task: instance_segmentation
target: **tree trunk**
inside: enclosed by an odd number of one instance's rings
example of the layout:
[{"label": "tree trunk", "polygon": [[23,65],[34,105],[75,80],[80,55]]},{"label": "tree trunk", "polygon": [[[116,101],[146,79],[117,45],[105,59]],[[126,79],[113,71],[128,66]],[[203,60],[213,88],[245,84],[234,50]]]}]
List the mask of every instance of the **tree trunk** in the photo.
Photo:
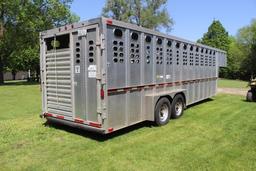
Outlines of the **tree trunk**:
[{"label": "tree trunk", "polygon": [[2,59],[0,56],[0,85],[3,84],[4,84],[4,68]]},{"label": "tree trunk", "polygon": [[39,64],[36,68],[36,81],[39,82],[40,82],[40,68]]},{"label": "tree trunk", "polygon": [[14,71],[12,71],[12,79],[15,80],[16,80],[16,72]]}]

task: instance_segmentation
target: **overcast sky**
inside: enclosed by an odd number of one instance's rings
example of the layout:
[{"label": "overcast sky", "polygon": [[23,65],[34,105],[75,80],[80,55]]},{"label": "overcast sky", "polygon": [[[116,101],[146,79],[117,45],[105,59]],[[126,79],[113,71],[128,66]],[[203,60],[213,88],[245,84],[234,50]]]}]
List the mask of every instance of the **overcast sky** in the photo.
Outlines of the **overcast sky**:
[{"label": "overcast sky", "polygon": [[[173,0],[169,0],[166,7],[174,21],[173,29],[170,34],[173,35],[190,40],[195,41],[202,37],[203,33],[207,32],[207,29],[214,19],[219,20],[231,35],[236,35],[238,29],[246,25],[250,24],[251,20],[256,17],[256,0],[197,0],[189,1]],[[101,15],[101,11],[105,3],[105,0],[74,0],[71,9],[73,12],[80,16],[81,20],[85,20],[98,17]]]}]

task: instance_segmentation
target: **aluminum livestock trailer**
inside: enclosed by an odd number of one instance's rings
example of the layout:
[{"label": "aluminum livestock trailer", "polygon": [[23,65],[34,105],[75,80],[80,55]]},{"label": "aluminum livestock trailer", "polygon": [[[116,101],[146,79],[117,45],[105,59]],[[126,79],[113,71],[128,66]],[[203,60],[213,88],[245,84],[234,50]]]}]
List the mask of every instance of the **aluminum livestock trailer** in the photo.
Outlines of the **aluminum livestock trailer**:
[{"label": "aluminum livestock trailer", "polygon": [[155,121],[157,125],[164,125],[168,123],[170,118],[179,118],[182,114],[183,110],[186,106],[213,96],[216,94],[218,73],[219,67],[226,67],[226,52],[215,48],[192,42],[176,37],[167,35],[131,24],[126,23],[105,18],[98,18],[82,22],[72,24],[46,31],[40,33],[41,86],[42,88],[42,107],[43,111],[41,115],[48,120],[105,134],[112,132],[117,130],[146,120]]}]

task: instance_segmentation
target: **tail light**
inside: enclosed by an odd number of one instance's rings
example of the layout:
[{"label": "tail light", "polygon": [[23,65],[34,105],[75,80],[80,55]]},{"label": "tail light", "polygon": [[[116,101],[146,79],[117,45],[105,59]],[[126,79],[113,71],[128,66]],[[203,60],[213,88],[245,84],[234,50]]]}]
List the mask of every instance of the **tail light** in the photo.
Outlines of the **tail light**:
[{"label": "tail light", "polygon": [[110,133],[113,132],[114,129],[111,127],[112,128],[108,128],[108,132]]},{"label": "tail light", "polygon": [[103,101],[104,97],[104,90],[105,89],[101,88],[100,93],[101,98]]},{"label": "tail light", "polygon": [[113,24],[112,20],[108,20],[105,22],[109,25],[112,25]]}]

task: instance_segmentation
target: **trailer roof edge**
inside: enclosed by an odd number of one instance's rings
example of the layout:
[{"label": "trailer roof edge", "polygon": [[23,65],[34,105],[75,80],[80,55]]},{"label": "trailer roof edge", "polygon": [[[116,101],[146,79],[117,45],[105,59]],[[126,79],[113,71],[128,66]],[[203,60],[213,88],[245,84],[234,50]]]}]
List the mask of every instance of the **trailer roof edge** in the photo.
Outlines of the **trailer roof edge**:
[{"label": "trailer roof edge", "polygon": [[68,28],[77,28],[88,25],[94,23],[98,23],[102,22],[107,24],[107,21],[111,20],[112,21],[111,25],[114,25],[120,27],[128,28],[143,32],[149,34],[153,34],[160,37],[163,37],[175,40],[176,41],[194,45],[194,46],[198,46],[209,49],[218,51],[226,54],[226,51],[199,43],[195,42],[185,39],[168,34],[163,33],[153,30],[133,24],[120,21],[109,18],[103,17],[104,16],[96,18],[95,18],[87,20],[74,23],[65,25],[60,27],[58,27],[44,31],[40,32],[40,35],[47,35],[60,32],[61,31],[68,31]]}]

